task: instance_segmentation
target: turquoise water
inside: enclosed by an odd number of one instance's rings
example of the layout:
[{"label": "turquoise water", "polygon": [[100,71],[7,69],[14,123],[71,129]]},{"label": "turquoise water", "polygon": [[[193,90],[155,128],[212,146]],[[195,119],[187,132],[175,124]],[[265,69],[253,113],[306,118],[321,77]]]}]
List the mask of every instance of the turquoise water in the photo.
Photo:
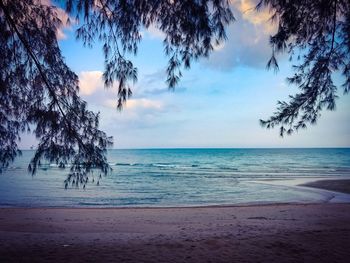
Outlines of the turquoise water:
[{"label": "turquoise water", "polygon": [[322,202],[330,199],[330,194],[325,192],[301,187],[295,187],[293,182],[323,178],[350,178],[350,148],[335,148],[333,149],[162,149],[128,150],[109,150],[108,155],[108,160],[113,170],[111,174],[101,179],[98,186],[98,177],[84,189],[64,189],[64,181],[67,171],[48,164],[42,167],[37,174],[33,177],[27,173],[27,166],[34,151],[23,151],[23,156],[17,159],[6,172],[0,175],[0,206],[75,206],[117,207],[134,206],[187,206],[252,203],[287,202]]}]

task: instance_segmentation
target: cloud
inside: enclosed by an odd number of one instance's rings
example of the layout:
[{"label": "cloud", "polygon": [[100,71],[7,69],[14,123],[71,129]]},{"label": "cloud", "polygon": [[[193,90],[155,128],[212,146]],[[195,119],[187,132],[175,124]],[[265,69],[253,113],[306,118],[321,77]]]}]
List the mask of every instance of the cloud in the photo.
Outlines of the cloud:
[{"label": "cloud", "polygon": [[165,36],[164,32],[159,29],[155,24],[151,24],[146,30],[147,36],[151,38],[152,39],[158,39],[162,40],[166,37]]},{"label": "cloud", "polygon": [[[57,33],[57,39],[59,40],[66,39],[67,37],[64,32],[64,30],[70,29],[72,23],[75,23],[74,20],[72,20],[64,10],[60,8],[58,8],[57,11],[58,18],[62,21],[62,24],[60,28],[58,28]],[[69,21],[71,22],[68,22]]]},{"label": "cloud", "polygon": [[162,115],[167,115],[172,109],[171,105],[166,104],[163,100],[159,100],[142,98],[138,98],[136,99],[130,99],[126,102],[125,106],[121,112],[116,111],[116,100],[110,99],[105,99],[103,107],[98,108],[101,112],[101,125],[108,131],[113,131],[113,134],[116,130],[121,131],[117,133],[119,134],[126,130],[131,131],[137,129],[154,128],[159,126],[163,119]]},{"label": "cloud", "polygon": [[65,11],[65,10],[53,4],[51,0],[40,0],[40,2],[42,5],[51,6],[55,6],[56,8],[57,17],[62,21],[61,27],[58,28],[56,34],[58,40],[66,39],[67,37],[64,32],[64,30],[70,29],[72,24],[76,23],[75,22],[75,20],[68,15]]},{"label": "cloud", "polygon": [[155,72],[148,74],[144,75],[143,80],[146,83],[144,84],[150,85],[156,83],[160,81],[163,82],[165,81],[167,76],[166,69],[164,68],[160,69],[155,71]]},{"label": "cloud", "polygon": [[118,97],[116,83],[113,88],[105,89],[102,78],[103,71],[83,71],[79,73],[80,89],[80,95],[82,95],[83,99],[87,101],[90,109],[101,112],[105,123],[109,123],[107,126],[116,125],[115,122],[122,126],[135,125],[139,122],[142,127],[150,125],[156,121],[158,115],[166,112],[171,109],[171,105],[169,105],[164,101],[162,97],[152,98],[147,98],[150,94],[141,89],[139,91],[135,86],[132,91],[138,91],[135,97],[128,99],[121,112],[117,112],[117,101]]},{"label": "cloud", "polygon": [[80,94],[83,95],[91,95],[97,91],[103,89],[103,85],[102,76],[103,72],[101,71],[83,71],[79,74]]},{"label": "cloud", "polygon": [[[98,106],[102,106],[108,108],[116,109],[117,105],[117,87],[118,83],[115,83],[114,86],[105,90],[102,78],[103,72],[101,71],[83,71],[79,73],[80,95],[91,104]],[[128,111],[151,110],[159,111],[163,110],[164,104],[159,100],[146,98],[147,96],[151,95],[161,95],[169,91],[164,88],[158,88],[154,87],[150,89],[144,88],[137,86],[131,88],[134,93],[134,97],[127,100],[127,101],[124,107],[124,111]],[[146,77],[140,82],[148,82],[148,77]],[[156,77],[152,75],[150,78]],[[146,87],[150,87],[147,84]]]},{"label": "cloud", "polygon": [[235,9],[239,11],[243,19],[250,22],[251,24],[259,26],[262,26],[262,28],[266,34],[270,34],[276,31],[276,25],[271,23],[270,20],[271,14],[267,8],[264,8],[258,11],[255,8],[259,1],[253,0],[231,0],[231,4]]},{"label": "cloud", "polygon": [[179,86],[181,87],[177,87],[174,89],[173,90],[168,88],[169,87],[160,88],[148,89],[143,92],[146,95],[155,95],[155,96],[164,94],[175,93],[182,93],[187,91],[187,88],[185,87]]},{"label": "cloud", "polygon": [[126,109],[132,110],[139,109],[148,109],[157,110],[161,110],[163,107],[164,106],[162,102],[156,100],[152,100],[143,98],[141,99],[129,99],[126,103]]},{"label": "cloud", "polygon": [[174,96],[183,96],[179,94],[187,89],[181,88],[173,95],[165,86],[162,79],[162,74],[163,70],[159,70],[152,74],[144,75],[136,86],[132,87],[133,93],[132,98],[128,99],[121,112],[117,110],[117,103],[118,95],[116,86],[108,89],[104,88],[102,77],[102,71],[83,71],[79,73],[80,83],[80,94],[84,100],[88,103],[88,108],[95,112],[100,112],[100,120],[101,128],[112,135],[118,135],[124,131],[150,129],[156,129],[162,125],[169,115],[177,114],[182,110],[178,104],[174,104]]},{"label": "cloud", "polygon": [[258,1],[248,0],[231,0],[231,4],[235,17],[237,21],[229,26],[227,29],[228,40],[218,46],[214,46],[214,51],[207,60],[203,60],[203,64],[209,67],[222,70],[230,70],[239,66],[246,66],[256,68],[265,68],[267,62],[271,54],[271,49],[269,45],[269,36],[276,31],[276,26],[269,21],[270,15],[267,9],[264,9],[258,12],[254,9]]},{"label": "cloud", "polygon": [[214,51],[218,51],[224,48],[225,46],[225,42],[221,42],[219,43],[214,43],[212,44],[213,46]]},{"label": "cloud", "polygon": [[160,96],[165,94],[180,93],[184,92],[188,89],[187,88],[183,86],[176,87],[175,89],[169,89],[168,85],[166,83],[167,74],[165,68],[161,68],[151,73],[145,74],[142,76],[138,82],[138,84],[133,87],[133,97],[139,98],[153,96]]},{"label": "cloud", "polygon": [[[136,99],[128,99],[125,106],[124,107],[124,111],[128,112],[133,111],[133,112],[138,111],[143,111],[147,110],[155,111],[159,111],[163,110],[164,106],[164,103],[158,100],[154,100],[143,98],[138,98]],[[117,103],[116,99],[106,99],[103,104],[106,107],[115,109],[117,105]]]}]

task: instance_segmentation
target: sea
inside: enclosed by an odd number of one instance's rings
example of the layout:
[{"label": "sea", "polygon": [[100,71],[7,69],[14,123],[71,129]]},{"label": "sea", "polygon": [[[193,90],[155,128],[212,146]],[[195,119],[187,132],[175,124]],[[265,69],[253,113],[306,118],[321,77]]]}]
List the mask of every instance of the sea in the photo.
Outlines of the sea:
[{"label": "sea", "polygon": [[143,149],[109,150],[107,155],[109,164],[113,170],[110,174],[101,178],[96,174],[90,175],[89,182],[85,189],[72,187],[65,189],[64,184],[69,168],[63,169],[59,168],[54,164],[44,163],[33,177],[26,169],[35,151],[23,151],[22,155],[15,160],[6,171],[0,174],[0,207],[170,207],[191,206],[264,204],[271,203],[309,203],[328,202],[335,199],[346,202],[350,200],[348,195],[307,187],[299,185],[303,183],[323,179],[350,179],[350,148],[341,148],[237,149]]}]

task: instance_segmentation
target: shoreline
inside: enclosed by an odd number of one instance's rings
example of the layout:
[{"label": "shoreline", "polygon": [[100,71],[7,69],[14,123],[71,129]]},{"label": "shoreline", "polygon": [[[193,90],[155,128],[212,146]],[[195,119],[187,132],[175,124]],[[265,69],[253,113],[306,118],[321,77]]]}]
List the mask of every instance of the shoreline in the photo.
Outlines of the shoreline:
[{"label": "shoreline", "polygon": [[[347,248],[350,241],[350,204],[326,203],[316,204],[275,204],[248,206],[232,206],[185,208],[36,208],[0,208],[0,262],[94,262],[98,261],[109,262],[277,262],[347,262],[350,252]],[[318,258],[322,250],[322,259]]]},{"label": "shoreline", "polygon": [[[112,207],[102,206],[101,207],[97,206],[37,206],[33,207],[25,206],[0,206],[0,212],[7,209],[14,210],[18,209],[19,210],[25,209],[30,210],[48,210],[52,209],[63,210],[99,210],[152,210],[175,209],[190,209],[213,208],[240,208],[277,206],[302,206],[326,204],[330,204],[328,201],[324,202],[320,201],[320,202],[268,202],[254,203],[256,202],[248,203],[227,204],[209,205],[200,205],[192,206],[188,205],[174,206],[116,206]],[[332,202],[332,204],[350,204],[350,202]],[[326,190],[325,188],[321,190]]]},{"label": "shoreline", "polygon": [[301,186],[317,189],[321,189],[329,191],[332,191],[345,194],[350,194],[350,179],[340,179],[336,178],[338,179],[325,179],[317,180],[298,185]]},{"label": "shoreline", "polygon": [[122,209],[175,209],[182,208],[186,209],[203,208],[238,207],[254,207],[276,205],[300,205],[311,204],[334,203],[350,203],[350,178],[307,178],[294,178],[287,180],[275,179],[263,181],[253,181],[251,182],[262,184],[274,185],[293,188],[305,191],[315,192],[321,195],[331,195],[331,197],[327,199],[322,199],[315,201],[280,201],[259,201],[235,203],[202,204],[190,205],[192,204],[167,205],[161,206],[157,205],[153,206],[145,206],[141,205],[137,206],[129,205],[131,206],[104,206],[94,205],[50,206],[30,206],[0,205],[0,210],[3,209]]}]

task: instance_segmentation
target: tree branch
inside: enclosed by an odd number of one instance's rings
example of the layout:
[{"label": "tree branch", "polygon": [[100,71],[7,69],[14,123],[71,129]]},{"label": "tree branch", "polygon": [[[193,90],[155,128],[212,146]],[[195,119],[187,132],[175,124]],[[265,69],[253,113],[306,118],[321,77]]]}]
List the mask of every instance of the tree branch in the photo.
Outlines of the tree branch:
[{"label": "tree branch", "polygon": [[71,131],[73,135],[76,139],[80,147],[84,149],[86,148],[85,145],[80,138],[76,134],[73,130],[62,108],[56,95],[54,90],[50,84],[46,76],[38,59],[32,50],[27,42],[21,34],[18,29],[14,21],[8,11],[2,0],[0,0],[0,7],[3,11],[6,18],[10,27],[11,28],[15,31],[19,39],[22,43],[27,51],[29,55],[32,59],[38,70],[40,75],[42,78],[54,102],[57,106],[62,115],[65,124],[67,128]]}]

